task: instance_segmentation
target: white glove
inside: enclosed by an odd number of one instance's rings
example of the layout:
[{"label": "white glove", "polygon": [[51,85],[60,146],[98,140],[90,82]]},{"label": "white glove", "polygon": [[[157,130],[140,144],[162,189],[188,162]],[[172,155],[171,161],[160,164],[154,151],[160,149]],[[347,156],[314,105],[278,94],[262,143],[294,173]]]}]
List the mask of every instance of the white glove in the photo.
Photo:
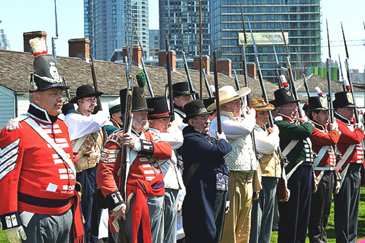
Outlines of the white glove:
[{"label": "white glove", "polygon": [[27,239],[23,226],[17,226],[19,227],[9,228],[11,229],[6,229],[7,236],[10,242],[13,243],[22,243],[22,240],[26,240]]},{"label": "white glove", "polygon": [[226,136],[224,132],[223,131],[220,135],[217,131],[216,133],[218,141],[222,139],[226,140]]}]

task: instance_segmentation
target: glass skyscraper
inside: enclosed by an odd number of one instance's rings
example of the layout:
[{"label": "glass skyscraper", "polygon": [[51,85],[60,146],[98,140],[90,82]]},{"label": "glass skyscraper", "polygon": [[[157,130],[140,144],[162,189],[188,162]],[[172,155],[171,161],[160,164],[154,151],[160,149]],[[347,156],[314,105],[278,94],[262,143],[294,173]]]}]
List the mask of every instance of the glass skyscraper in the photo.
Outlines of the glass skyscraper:
[{"label": "glass skyscraper", "polygon": [[7,35],[5,34],[5,30],[1,28],[1,25],[2,21],[0,18],[0,49],[5,50],[10,50],[10,47],[9,40],[7,39]]},{"label": "glass skyscraper", "polygon": [[[90,39],[90,53],[93,54],[95,59],[109,61],[115,49],[122,49],[127,43],[130,47],[130,36],[132,32],[131,19],[131,14],[133,17],[134,25],[136,29],[144,51],[148,53],[149,39],[149,25],[148,0],[84,0],[84,24],[85,38]],[[133,45],[138,45],[138,42],[133,30]]]},{"label": "glass skyscraper", "polygon": [[[187,0],[183,1],[179,0],[159,0],[159,10],[160,20],[159,24],[160,34],[160,51],[166,51],[165,41],[169,36],[169,24],[171,31],[170,49],[176,51],[176,58],[181,59],[182,46],[178,30],[177,22],[178,22],[182,35],[186,58],[191,59],[199,55],[195,44],[195,40],[200,49],[199,30],[199,0]],[[210,33],[210,0],[202,0],[202,50],[203,48],[202,55],[211,55],[211,51],[210,44],[211,40]],[[170,18],[168,17],[168,13],[170,13]]]},{"label": "glass skyscraper", "polygon": [[[291,60],[292,68],[300,68],[296,54],[297,50],[304,68],[318,66],[321,62],[320,0],[211,0],[211,21],[212,25],[211,30],[211,49],[217,51],[218,58],[228,58],[232,60],[232,69],[236,69],[238,73],[242,73],[242,48],[239,44],[238,36],[243,30],[241,11],[242,6],[245,22],[246,33],[250,33],[247,22],[248,17],[254,33],[281,33],[279,21],[281,21],[284,32],[287,32],[289,37],[289,49]],[[275,70],[276,64],[273,47],[270,42],[265,45],[258,45],[259,60],[265,79],[272,81],[276,78]],[[275,47],[281,67],[286,67],[286,51],[283,44],[274,46]],[[254,50],[252,45],[246,46],[246,57],[248,62],[255,62]]]}]

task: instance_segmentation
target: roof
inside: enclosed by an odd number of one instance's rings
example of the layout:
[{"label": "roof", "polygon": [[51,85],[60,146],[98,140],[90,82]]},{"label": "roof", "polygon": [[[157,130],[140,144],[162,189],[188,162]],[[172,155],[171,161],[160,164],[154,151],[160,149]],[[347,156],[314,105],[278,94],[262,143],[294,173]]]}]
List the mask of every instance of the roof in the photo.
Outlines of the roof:
[{"label": "roof", "polygon": [[[33,69],[33,55],[30,53],[9,51],[5,50],[0,50],[0,85],[16,92],[28,92],[28,78]],[[120,90],[126,87],[126,75],[125,64],[94,60],[98,85],[98,89],[106,95],[118,95]],[[86,61],[80,58],[70,57],[64,57],[58,56],[57,63],[60,76],[65,76],[67,83],[70,87],[71,94],[75,94],[77,87],[86,84],[93,85],[90,64]],[[155,95],[164,95],[165,84],[167,84],[167,72],[165,67],[149,66],[145,66]],[[259,81],[249,77],[250,88],[252,89],[251,98],[258,98],[262,97]],[[173,83],[179,82],[188,80],[184,69],[177,69],[171,72]],[[230,77],[219,72],[218,77],[220,87],[227,85],[235,86],[234,74]],[[199,93],[200,82],[199,71],[195,70],[189,70],[195,91]],[[278,89],[276,84],[265,81],[265,85],[269,100],[274,98],[273,92]],[[133,65],[132,70],[132,76],[135,77],[136,73],[143,69]],[[212,71],[207,77],[209,84],[214,84],[214,76]],[[244,86],[243,75],[237,75],[241,86]],[[208,97],[204,82],[203,96]]]},{"label": "roof", "polygon": [[[313,74],[306,76],[307,85],[310,92],[315,92],[315,88],[318,87],[320,88],[322,92],[327,93],[328,91],[328,83],[327,78],[324,78],[320,76]],[[343,91],[343,82],[335,81],[331,81],[331,88],[332,93],[340,92]],[[306,92],[303,79],[301,79],[296,81],[296,85],[298,93],[299,92]],[[365,86],[363,85],[354,84],[353,86],[354,92],[365,92]]]}]

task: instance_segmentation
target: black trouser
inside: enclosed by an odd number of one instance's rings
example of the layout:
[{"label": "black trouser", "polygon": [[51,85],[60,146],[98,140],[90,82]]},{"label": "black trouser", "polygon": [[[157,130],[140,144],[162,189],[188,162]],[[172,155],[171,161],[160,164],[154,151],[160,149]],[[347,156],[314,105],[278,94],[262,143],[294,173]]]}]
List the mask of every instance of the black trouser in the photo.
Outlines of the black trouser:
[{"label": "black trouser", "polygon": [[334,218],[336,237],[336,243],[349,243],[356,242],[357,234],[360,191],[361,177],[360,168],[363,164],[350,164],[346,176],[342,180],[342,185],[340,190],[338,194],[334,195],[335,203],[335,213]]},{"label": "black trouser", "polygon": [[308,235],[311,243],[327,243],[327,239],[326,228],[331,207],[332,199],[332,194],[334,190],[335,184],[335,171],[324,171],[323,176],[321,180],[318,185],[317,192],[314,194],[312,194],[311,204],[310,217],[308,231]]},{"label": "black trouser", "polygon": [[279,202],[279,212],[280,216],[278,234],[278,243],[305,243],[309,219],[312,187],[311,189],[312,177],[312,164],[304,163],[297,168],[288,181],[288,187],[290,191],[290,197],[288,202]]}]

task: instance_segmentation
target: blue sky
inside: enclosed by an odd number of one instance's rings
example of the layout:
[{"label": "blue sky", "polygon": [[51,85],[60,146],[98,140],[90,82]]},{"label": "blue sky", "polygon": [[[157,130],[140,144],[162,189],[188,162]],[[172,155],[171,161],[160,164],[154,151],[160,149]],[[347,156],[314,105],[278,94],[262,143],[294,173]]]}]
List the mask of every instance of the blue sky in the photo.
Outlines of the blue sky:
[{"label": "blue sky", "polygon": [[[47,32],[47,42],[49,50],[51,50],[51,37],[55,35],[54,4],[54,0],[0,0],[0,19],[3,21],[1,25],[8,37],[12,51],[23,51],[23,32],[42,30]],[[322,0],[321,2],[323,41],[326,42],[326,31],[325,27],[326,19],[328,19],[330,36],[331,41],[338,41],[342,40],[340,22],[342,20],[347,40],[365,40],[365,32],[363,24],[365,20],[365,16],[363,12],[365,8],[365,0],[353,0],[349,1],[337,0]],[[57,0],[58,16],[59,39],[56,41],[57,55],[64,56],[68,56],[68,39],[84,37],[83,22],[83,0]],[[358,69],[362,72],[365,66],[365,45],[360,46],[349,46],[350,64],[350,68]],[[158,0],[150,0],[149,4],[150,10],[149,22],[150,28],[158,29]],[[338,47],[332,46],[331,50],[332,58],[338,60],[338,54],[342,55],[340,59],[345,60],[344,46]],[[328,56],[327,48],[322,48],[323,60]]]}]

